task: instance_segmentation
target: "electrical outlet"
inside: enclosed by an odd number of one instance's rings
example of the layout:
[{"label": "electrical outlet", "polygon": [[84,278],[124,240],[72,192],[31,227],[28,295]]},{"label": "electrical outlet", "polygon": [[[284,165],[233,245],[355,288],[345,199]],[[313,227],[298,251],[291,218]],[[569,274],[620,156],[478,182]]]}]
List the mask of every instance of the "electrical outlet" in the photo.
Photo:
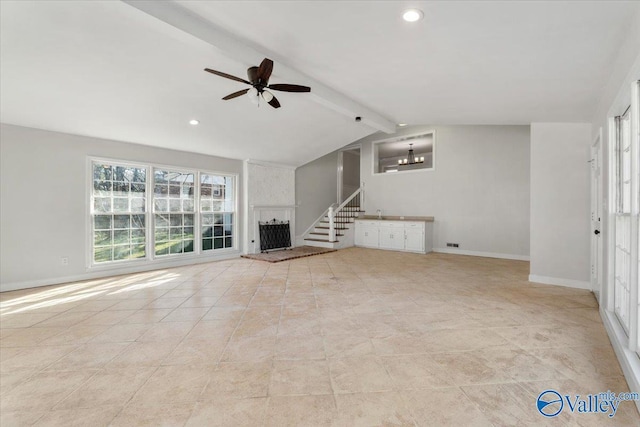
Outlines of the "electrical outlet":
[{"label": "electrical outlet", "polygon": [[448,248],[449,247],[458,248],[459,246],[459,244],[457,243],[448,243],[446,244]]},{"label": "electrical outlet", "polygon": [[62,266],[68,266],[69,262],[69,260],[68,256],[62,256],[60,260]]}]

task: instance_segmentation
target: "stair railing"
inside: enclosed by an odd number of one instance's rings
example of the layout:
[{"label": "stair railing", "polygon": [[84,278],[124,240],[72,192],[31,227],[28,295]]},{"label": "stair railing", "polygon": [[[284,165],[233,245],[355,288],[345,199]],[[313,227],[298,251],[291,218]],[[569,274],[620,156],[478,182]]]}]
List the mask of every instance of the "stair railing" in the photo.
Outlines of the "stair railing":
[{"label": "stair railing", "polygon": [[361,186],[348,197],[347,197],[343,203],[336,207],[333,204],[328,210],[327,215],[329,219],[329,242],[336,242],[336,223],[338,227],[343,228],[345,223],[352,217],[350,213],[354,211],[357,207],[358,211],[362,208],[361,202],[364,200],[364,192]]}]

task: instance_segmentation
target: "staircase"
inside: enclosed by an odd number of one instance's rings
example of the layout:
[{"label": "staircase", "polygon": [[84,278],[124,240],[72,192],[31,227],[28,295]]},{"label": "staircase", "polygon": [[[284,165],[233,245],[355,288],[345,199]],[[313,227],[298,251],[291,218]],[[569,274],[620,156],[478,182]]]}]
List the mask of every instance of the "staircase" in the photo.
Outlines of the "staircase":
[{"label": "staircase", "polygon": [[329,207],[314,223],[303,235],[305,245],[328,248],[341,248],[353,246],[355,234],[354,226],[355,219],[362,213],[361,206],[363,204],[364,194],[360,187],[340,205],[335,204]]}]

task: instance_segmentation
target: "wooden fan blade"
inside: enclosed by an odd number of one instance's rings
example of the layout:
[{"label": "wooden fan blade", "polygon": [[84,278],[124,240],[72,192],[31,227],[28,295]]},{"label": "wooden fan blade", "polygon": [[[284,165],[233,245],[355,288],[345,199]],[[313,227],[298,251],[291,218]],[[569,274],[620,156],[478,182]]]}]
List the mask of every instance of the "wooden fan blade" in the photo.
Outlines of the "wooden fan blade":
[{"label": "wooden fan blade", "polygon": [[243,95],[247,93],[250,89],[251,88],[247,88],[233,93],[226,96],[221,99],[225,100],[229,100]]},{"label": "wooden fan blade", "polygon": [[247,73],[249,81],[253,82],[251,83],[253,84],[257,84],[258,78],[257,76],[259,67],[255,66],[251,66],[253,67],[248,68]]},{"label": "wooden fan blade", "polygon": [[265,58],[260,65],[257,73],[257,77],[260,83],[265,85],[267,84],[272,73],[273,67],[273,61],[267,58]]},{"label": "wooden fan blade", "polygon": [[203,69],[210,73],[226,78],[236,81],[244,83],[251,85],[251,83],[246,80],[233,76],[229,74],[214,70],[207,68]]},{"label": "wooden fan blade", "polygon": [[279,102],[276,97],[274,97],[267,103],[270,105],[274,108],[280,108],[281,106]]},{"label": "wooden fan blade", "polygon": [[312,88],[305,86],[289,84],[274,84],[267,87],[270,89],[277,90],[277,91],[294,92],[310,92]]}]

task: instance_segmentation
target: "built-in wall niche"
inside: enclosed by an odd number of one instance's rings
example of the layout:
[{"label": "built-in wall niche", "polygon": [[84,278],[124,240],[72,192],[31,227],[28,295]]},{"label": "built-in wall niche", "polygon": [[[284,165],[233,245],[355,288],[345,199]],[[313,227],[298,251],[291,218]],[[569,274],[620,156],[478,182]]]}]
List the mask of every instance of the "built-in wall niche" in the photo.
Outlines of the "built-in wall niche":
[{"label": "built-in wall niche", "polygon": [[376,142],[373,145],[373,172],[377,174],[384,173],[400,173],[409,171],[430,170],[434,169],[435,151],[435,130],[414,135],[403,136]]}]

